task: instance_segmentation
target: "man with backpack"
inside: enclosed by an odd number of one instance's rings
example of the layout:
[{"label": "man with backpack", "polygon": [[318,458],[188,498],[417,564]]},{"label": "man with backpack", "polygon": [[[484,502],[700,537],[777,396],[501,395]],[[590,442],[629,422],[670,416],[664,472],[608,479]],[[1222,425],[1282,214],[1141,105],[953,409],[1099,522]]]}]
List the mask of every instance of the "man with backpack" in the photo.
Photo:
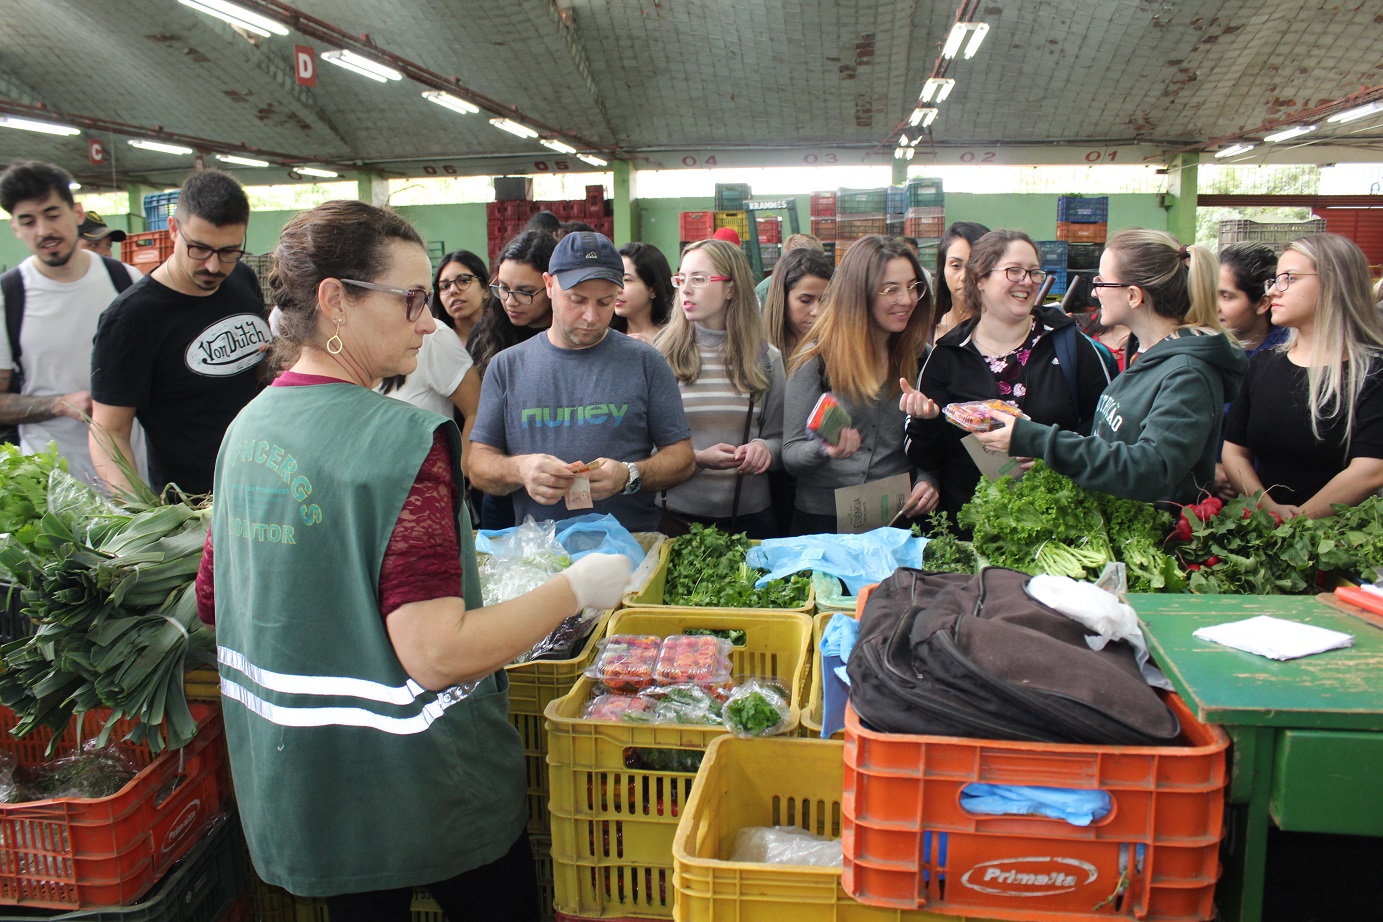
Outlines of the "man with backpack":
[{"label": "man with backpack", "polygon": [[99,316],[119,293],[142,276],[136,269],[79,247],[79,227],[86,216],[71,192],[72,176],[52,164],[31,161],[14,164],[0,178],[0,207],[10,215],[10,227],[32,254],[17,267],[0,276],[0,298],[4,306],[4,324],[0,328],[0,440],[16,441],[25,452],[41,451],[54,441],[74,477],[90,483],[95,477],[83,415],[91,413],[90,376],[91,348]]}]

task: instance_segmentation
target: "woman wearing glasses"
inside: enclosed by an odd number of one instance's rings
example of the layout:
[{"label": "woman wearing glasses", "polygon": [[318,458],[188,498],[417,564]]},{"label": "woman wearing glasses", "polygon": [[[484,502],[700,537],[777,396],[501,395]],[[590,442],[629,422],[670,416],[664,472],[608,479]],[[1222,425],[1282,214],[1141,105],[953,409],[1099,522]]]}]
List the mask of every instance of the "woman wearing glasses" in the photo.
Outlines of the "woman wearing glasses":
[{"label": "woman wearing glasses", "polygon": [[655,343],[678,379],[696,456],[696,474],[665,493],[664,507],[679,522],[712,525],[757,539],[776,536],[767,471],[781,465],[784,377],[781,355],[765,343],[750,269],[741,250],[725,241],[710,239],[688,245],[682,255],[679,274],[672,277],[679,307]]},{"label": "woman wearing glasses", "polygon": [[[791,363],[785,401],[783,462],[787,472],[798,478],[793,519],[794,534],[833,533],[837,530],[835,495],[838,488],[858,486],[912,470],[902,446],[906,393],[900,401],[899,388],[914,379],[929,336],[932,302],[918,258],[902,241],[873,234],[856,241],[847,252],[822,297],[819,313]],[[833,443],[809,436],[807,421],[822,393],[831,392],[852,420]],[[917,481],[903,509],[912,517],[930,511],[937,503],[937,489],[927,480]]]},{"label": "woman wearing glasses", "polygon": [[1383,363],[1383,323],[1372,296],[1366,258],[1357,245],[1342,236],[1325,234],[1295,240],[1278,259],[1276,277],[1265,283],[1273,324],[1288,330],[1286,344],[1253,355],[1243,389],[1230,410],[1222,458],[1232,486],[1242,494],[1265,490],[1261,506],[1284,517],[1302,514],[1317,518],[1333,515],[1334,504],[1354,505],[1383,487]]},{"label": "woman wearing glasses", "polygon": [[619,249],[624,265],[624,287],[614,302],[614,316],[609,327],[636,339],[651,344],[669,320],[675,299],[670,277],[672,273],[666,258],[658,248],[648,243],[631,242]]},{"label": "woman wearing glasses", "polygon": [[977,239],[969,253],[961,303],[976,306],[978,313],[939,338],[924,364],[916,389],[931,400],[924,410],[936,412],[930,417],[909,416],[905,448],[914,465],[939,475],[940,509],[953,517],[972,496],[981,474],[966,447],[966,433],[939,416],[939,407],[952,402],[999,399],[1017,404],[1030,419],[1084,435],[1090,432],[1097,402],[1111,379],[1095,345],[1079,333],[1074,320],[1055,307],[1045,307],[1035,302],[1047,274],[1042,270],[1036,246],[1026,233],[998,229]]},{"label": "woman wearing glasses", "polygon": [[437,323],[427,311],[430,265],[420,236],[402,217],[364,203],[339,201],[299,214],[283,229],[270,282],[283,316],[280,334],[300,350],[297,362],[232,421],[216,468],[216,508],[197,584],[198,614],[217,625],[227,742],[245,836],[260,877],[301,896],[326,896],[332,920],[408,920],[412,887],[427,886],[451,919],[536,920],[539,914],[526,819],[522,742],[508,720],[504,665],[579,609],[615,606],[630,569],[627,559],[592,554],[519,600],[482,608],[469,521],[459,521],[459,434],[450,420],[373,392],[381,377],[413,372],[420,348]]},{"label": "woman wearing glasses", "polygon": [[467,347],[482,378],[491,359],[502,350],[526,340],[551,325],[551,304],[547,296],[543,277],[556,244],[555,238],[544,230],[529,230],[510,240],[498,256],[494,280],[488,287],[492,296],[467,342]]},{"label": "woman wearing glasses", "polygon": [[434,317],[442,324],[453,329],[463,344],[468,340],[480,318],[489,294],[487,285],[489,274],[484,260],[475,253],[465,250],[457,250],[443,255],[433,279],[434,296],[430,306]]},{"label": "woman wearing glasses", "polygon": [[976,436],[988,449],[1005,454],[1043,459],[1048,466],[1086,487],[1126,498],[1186,504],[1213,490],[1223,406],[1238,393],[1247,363],[1242,350],[1219,329],[1215,293],[1218,266],[1214,254],[1202,247],[1183,247],[1172,235],[1161,231],[1134,229],[1119,232],[1108,242],[1093,286],[1100,300],[1103,322],[1130,328],[1130,363],[1101,396],[1090,436],[1029,420],[1005,416],[999,429]]}]

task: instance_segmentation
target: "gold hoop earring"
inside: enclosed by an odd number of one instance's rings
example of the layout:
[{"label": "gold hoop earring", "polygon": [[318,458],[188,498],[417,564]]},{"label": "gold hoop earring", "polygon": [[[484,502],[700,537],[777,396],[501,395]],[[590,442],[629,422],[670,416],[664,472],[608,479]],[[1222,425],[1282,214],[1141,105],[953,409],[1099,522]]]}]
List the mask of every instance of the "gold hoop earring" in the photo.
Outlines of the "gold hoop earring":
[{"label": "gold hoop earring", "polygon": [[[340,335],[340,322],[338,319],[337,324],[337,330],[331,338],[326,342],[326,349],[330,355],[337,355],[342,352],[344,345]],[[335,344],[333,349],[333,343]]]}]

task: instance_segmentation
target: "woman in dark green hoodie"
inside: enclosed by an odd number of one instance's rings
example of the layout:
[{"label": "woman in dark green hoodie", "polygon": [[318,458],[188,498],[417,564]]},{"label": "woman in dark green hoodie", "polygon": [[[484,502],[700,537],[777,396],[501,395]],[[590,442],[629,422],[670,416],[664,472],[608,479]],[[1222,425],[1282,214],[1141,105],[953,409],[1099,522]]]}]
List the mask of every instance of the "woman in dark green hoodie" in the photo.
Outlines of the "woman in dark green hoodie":
[{"label": "woman in dark green hoodie", "polygon": [[1086,487],[1125,498],[1185,504],[1212,490],[1224,404],[1237,395],[1247,364],[1242,350],[1219,327],[1214,293],[1219,263],[1205,247],[1183,247],[1170,233],[1133,228],[1119,233],[1108,242],[1093,286],[1101,304],[1102,323],[1125,325],[1131,330],[1127,368],[1101,395],[1090,437],[1021,419],[1007,418],[1002,428],[978,435],[988,451],[1037,458]]}]

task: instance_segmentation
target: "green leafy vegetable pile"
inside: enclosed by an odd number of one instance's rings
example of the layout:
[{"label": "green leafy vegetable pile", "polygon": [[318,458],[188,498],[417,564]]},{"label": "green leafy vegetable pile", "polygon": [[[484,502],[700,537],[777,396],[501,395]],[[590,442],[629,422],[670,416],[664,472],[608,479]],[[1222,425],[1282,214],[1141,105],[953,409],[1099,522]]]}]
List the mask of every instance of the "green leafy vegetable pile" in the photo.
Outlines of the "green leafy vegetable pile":
[{"label": "green leafy vegetable pile", "polygon": [[193,582],[200,563],[210,509],[194,509],[182,503],[136,511],[119,511],[61,470],[51,473],[45,513],[30,530],[0,538],[0,563],[21,591],[24,610],[34,627],[33,635],[1,646],[0,701],[19,715],[13,734],[21,737],[41,726],[51,727],[59,738],[74,714],[106,706],[113,710],[98,740],[104,746],[117,720],[128,717],[135,723],[127,738],[137,743],[146,741],[152,752],[181,747],[197,733],[186,699],[182,680],[189,655],[209,663],[215,640],[197,617]]},{"label": "green leafy vegetable pile", "polygon": [[57,456],[55,444],[51,444],[46,452],[25,455],[15,445],[0,443],[0,510],[0,535],[17,534],[23,539],[46,511],[49,476],[54,469],[66,470],[66,460]]},{"label": "green leafy vegetable pile", "polygon": [[772,689],[751,684],[733,694],[722,710],[722,719],[727,729],[738,736],[753,737],[770,735],[780,729],[789,714],[788,702]]},{"label": "green leafy vegetable pile", "polygon": [[810,574],[805,571],[795,574],[788,580],[774,580],[757,590],[754,584],[761,574],[744,562],[751,543],[743,534],[729,535],[715,528],[693,524],[689,534],[673,541],[664,591],[664,604],[697,607],[771,608],[789,609],[806,604],[810,589]]},{"label": "green leafy vegetable pile", "polygon": [[966,542],[960,541],[951,529],[948,517],[942,512],[933,512],[928,517],[930,535],[923,550],[922,569],[929,572],[975,573],[977,568],[977,561],[973,546]]},{"label": "green leafy vegetable pile", "polygon": [[1106,564],[1117,559],[1126,565],[1129,592],[1182,591],[1186,583],[1174,559],[1162,550],[1161,541],[1171,527],[1171,517],[1151,505],[1082,488],[1072,480],[1048,468],[1039,459],[1019,481],[1007,476],[994,481],[982,478],[972,499],[959,511],[958,522],[972,531],[974,551],[990,563],[1035,574],[1045,573],[1087,580],[1097,578]]}]

